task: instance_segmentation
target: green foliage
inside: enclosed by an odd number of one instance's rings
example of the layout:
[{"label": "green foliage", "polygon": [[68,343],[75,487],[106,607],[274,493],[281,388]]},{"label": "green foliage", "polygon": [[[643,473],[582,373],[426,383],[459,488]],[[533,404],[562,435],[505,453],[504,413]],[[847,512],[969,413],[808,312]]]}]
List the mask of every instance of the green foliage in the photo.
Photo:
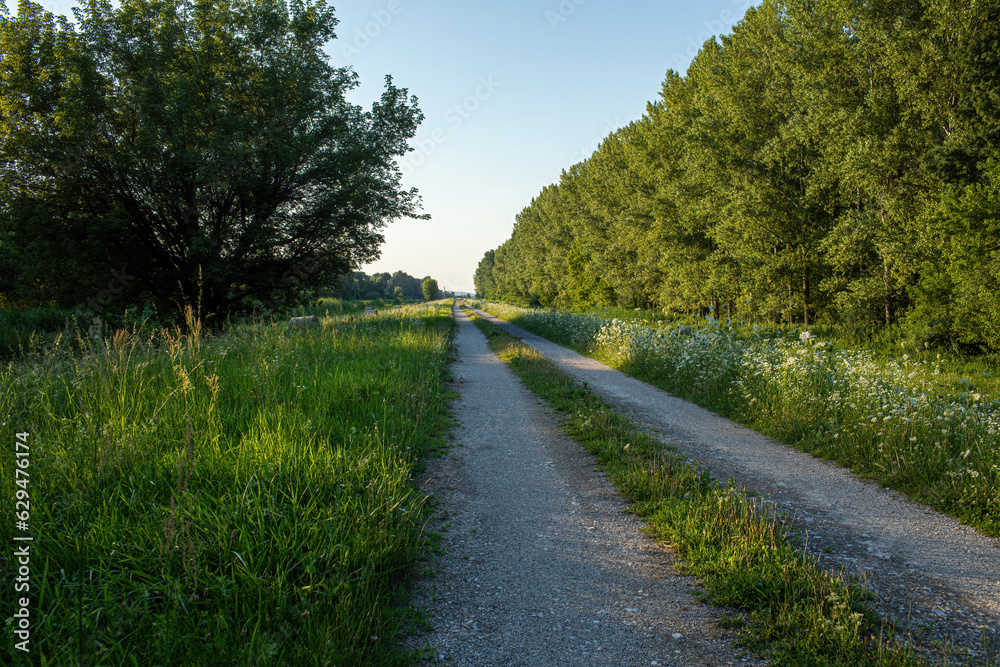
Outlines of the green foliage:
[{"label": "green foliage", "polygon": [[[7,299],[89,307],[100,312],[112,305],[151,302],[164,314],[176,313],[180,305],[201,303],[202,311],[220,318],[262,300],[273,309],[288,303],[304,289],[329,286],[339,274],[375,257],[383,239],[378,230],[394,218],[414,216],[419,203],[415,191],[402,191],[395,158],[403,154],[422,117],[415,100],[387,78],[384,96],[366,112],[344,99],[358,81],[352,69],[332,67],[322,47],[334,37],[334,11],[321,0],[266,1],[128,0],[115,7],[105,0],[95,0],[76,10],[76,26],[22,0],[16,17],[0,17],[0,227],[0,283]],[[114,277],[113,271],[129,277],[103,298],[94,297]]]},{"label": "green foliage", "polygon": [[[304,316],[333,317],[362,315],[369,309],[380,311],[394,309],[402,306],[395,299],[389,300],[381,299],[344,300],[333,298],[321,298],[316,301],[314,306],[299,306],[288,311],[288,317]],[[421,299],[409,300],[410,305],[423,300]]]},{"label": "green foliage", "polygon": [[132,309],[107,318],[95,318],[77,311],[48,307],[19,309],[15,308],[0,309],[0,361],[23,356],[39,357],[61,349],[78,351],[87,345],[87,341],[106,332],[125,329],[135,333],[141,330],[147,331],[157,326],[154,312],[148,309]]},{"label": "green foliage", "polygon": [[[0,408],[11,442],[15,432],[28,432],[32,542],[31,567],[31,664],[85,665],[108,664],[178,665],[211,664],[407,664],[396,640],[418,620],[403,613],[403,585],[424,541],[423,499],[410,481],[427,449],[438,446],[450,425],[445,391],[453,317],[448,306],[422,306],[359,320],[325,319],[321,327],[303,331],[267,325],[237,327],[205,338],[192,318],[189,333],[167,329],[138,336],[123,330],[76,355],[61,350],[0,368]],[[13,504],[9,502],[0,538],[12,545]],[[17,664],[19,653],[8,640],[0,650],[6,664]],[[16,570],[10,548],[0,555],[0,572]],[[0,461],[3,479],[14,480],[13,455]],[[12,617],[14,597],[0,596],[0,615]]]},{"label": "green foliage", "polygon": [[997,74],[1000,12],[995,3],[953,0],[859,3],[848,0],[767,0],[749,10],[730,35],[707,41],[684,76],[668,71],[658,99],[648,105],[644,117],[610,134],[592,156],[564,171],[558,183],[544,188],[518,216],[512,236],[480,264],[481,295],[513,303],[578,308],[601,306],[657,308],[674,315],[695,314],[740,320],[812,324],[838,322],[861,328],[906,321],[925,341],[998,350],[990,324],[997,295],[992,258],[997,231],[989,221],[996,170],[990,164],[1000,132],[1000,78]]},{"label": "green foliage", "polygon": [[54,308],[22,309],[0,309],[0,360],[6,360],[29,352],[43,345],[58,345],[63,342],[69,345],[79,329],[75,313]]},{"label": "green foliage", "polygon": [[440,292],[438,284],[436,280],[429,277],[423,280],[422,285],[422,293],[425,300],[430,301],[435,300]]},{"label": "green foliage", "polygon": [[390,274],[388,272],[378,273],[369,276],[362,272],[356,271],[339,279],[336,291],[342,298],[349,300],[390,299],[423,299],[422,281],[401,271]]},{"label": "green foliage", "polygon": [[489,249],[479,264],[474,274],[474,284],[476,291],[476,297],[484,299],[493,299],[498,298],[496,287],[496,283],[493,277],[493,273],[495,262],[494,256],[496,251]]},{"label": "green foliage", "polygon": [[933,224],[941,236],[941,264],[925,266],[920,282],[912,289],[916,305],[907,322],[918,344],[924,341],[937,345],[1000,350],[1000,251],[1000,161],[994,158],[982,163],[982,180],[976,183],[950,186],[943,196]]}]

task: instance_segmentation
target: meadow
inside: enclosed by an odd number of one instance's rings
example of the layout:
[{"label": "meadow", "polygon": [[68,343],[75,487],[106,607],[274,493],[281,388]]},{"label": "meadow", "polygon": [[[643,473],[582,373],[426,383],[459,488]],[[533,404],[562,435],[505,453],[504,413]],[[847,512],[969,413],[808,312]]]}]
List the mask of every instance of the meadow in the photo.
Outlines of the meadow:
[{"label": "meadow", "polygon": [[[0,308],[0,361],[6,361],[57,345],[66,345],[79,352],[79,346],[75,347],[77,332],[85,333],[93,327],[93,320],[76,310],[47,307],[21,309],[15,308]],[[322,296],[309,305],[294,308],[287,314],[291,316],[310,315],[321,317],[345,317],[363,314],[368,307],[377,310],[387,310],[417,302],[397,299],[347,300]],[[130,329],[148,326],[156,317],[156,313],[148,308],[132,309],[100,324],[105,329]],[[245,321],[254,321],[252,317]]]},{"label": "meadow", "polygon": [[814,454],[840,462],[859,473],[958,518],[989,535],[1000,536],[1000,403],[996,377],[981,360],[960,358],[925,349],[859,349],[850,337],[838,338],[835,330],[726,325],[711,319],[673,323],[649,313],[612,312],[576,314],[477,302],[486,311],[542,336],[595,357],[631,375]]},{"label": "meadow", "polygon": [[[98,664],[407,664],[412,657],[397,649],[397,640],[421,622],[404,604],[407,577],[432,538],[424,534],[425,501],[411,482],[424,454],[442,445],[451,424],[446,389],[453,322],[449,303],[404,308],[378,317],[325,318],[320,327],[298,332],[282,324],[241,325],[209,336],[191,316],[187,328],[118,330],[101,342],[79,337],[72,345],[58,340],[0,368],[0,425],[12,449],[19,432],[30,450],[27,491],[30,495],[31,641],[28,655],[6,642],[0,652],[6,664],[94,665]],[[0,475],[9,498],[14,496],[15,456],[0,458]],[[15,544],[13,506],[0,532],[4,545]],[[0,557],[6,587],[16,567],[9,548]],[[0,617],[11,620],[15,595],[0,595]]]}]

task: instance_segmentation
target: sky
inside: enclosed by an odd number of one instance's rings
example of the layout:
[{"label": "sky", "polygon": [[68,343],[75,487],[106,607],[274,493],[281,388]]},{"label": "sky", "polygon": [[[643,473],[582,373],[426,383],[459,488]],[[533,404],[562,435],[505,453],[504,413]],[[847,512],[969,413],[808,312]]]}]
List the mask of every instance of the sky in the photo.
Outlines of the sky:
[{"label": "sky", "polygon": [[[415,149],[400,160],[405,188],[417,187],[430,220],[401,219],[386,226],[380,260],[359,268],[368,273],[401,270],[418,278],[433,277],[445,291],[474,292],[473,274],[484,253],[509,239],[516,217],[546,185],[557,182],[562,171],[587,158],[609,133],[643,116],[647,103],[657,99],[668,68],[683,74],[702,44],[716,35],[727,34],[751,4],[752,0],[507,0],[490,2],[478,0],[329,0],[339,21],[336,38],[325,46],[332,65],[353,67],[361,82],[348,96],[351,102],[368,108],[383,92],[385,75],[417,97],[425,119],[410,145]],[[42,7],[72,19],[70,8],[76,3],[66,0],[41,0]]]}]

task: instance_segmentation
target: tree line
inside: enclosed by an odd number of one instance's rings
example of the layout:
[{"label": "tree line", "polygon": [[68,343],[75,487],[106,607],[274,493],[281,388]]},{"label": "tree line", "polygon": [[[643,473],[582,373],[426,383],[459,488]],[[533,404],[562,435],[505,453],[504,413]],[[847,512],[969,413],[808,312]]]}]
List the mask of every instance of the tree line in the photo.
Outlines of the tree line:
[{"label": "tree line", "polygon": [[[432,299],[439,292],[436,281],[428,276],[423,279],[416,278],[402,271],[376,273],[370,276],[360,270],[340,277],[337,286],[330,291],[333,295],[346,300],[396,299],[409,300]],[[431,296],[425,296],[424,286],[425,282],[432,291]]]},{"label": "tree line", "polygon": [[903,324],[920,343],[1000,349],[1000,159],[1000,5],[982,0],[767,0],[749,10],[731,34],[705,42],[684,76],[668,70],[660,95],[640,119],[610,134],[592,156],[562,172],[559,182],[545,187],[517,217],[511,238],[484,256],[474,276],[478,295],[487,298],[572,308],[606,305],[653,308],[675,313],[711,313],[717,318],[870,326]]}]

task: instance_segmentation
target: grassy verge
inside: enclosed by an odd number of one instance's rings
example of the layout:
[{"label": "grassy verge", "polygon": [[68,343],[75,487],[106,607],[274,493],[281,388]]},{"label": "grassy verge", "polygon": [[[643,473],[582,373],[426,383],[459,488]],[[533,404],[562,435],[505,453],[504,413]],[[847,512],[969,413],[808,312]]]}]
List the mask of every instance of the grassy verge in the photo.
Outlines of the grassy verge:
[{"label": "grassy verge", "polygon": [[414,300],[390,299],[344,300],[337,298],[319,298],[313,306],[302,306],[294,308],[289,311],[289,316],[303,316],[308,315],[321,316],[345,316],[362,314],[368,308],[380,311],[401,307],[403,305],[414,303]]},{"label": "grassy verge", "polygon": [[[838,461],[854,471],[972,525],[987,535],[1000,536],[1000,398],[986,393],[997,383],[990,373],[969,365],[956,365],[922,352],[879,360],[869,352],[837,347],[811,331],[747,330],[702,322],[698,328],[685,329],[662,322],[526,310],[488,303],[492,313],[544,337],[594,357],[626,373],[816,455]],[[961,373],[973,370],[980,374],[961,378]]]},{"label": "grassy verge", "polygon": [[[162,327],[156,323],[156,313],[150,309],[131,309],[119,314],[105,316],[97,320],[80,310],[41,307],[37,308],[0,308],[0,362],[31,356],[39,356],[61,348],[77,353],[82,349],[78,338],[88,338],[95,333],[103,334],[121,329],[144,329],[146,335]],[[263,321],[274,321],[280,325],[287,323],[290,317],[310,315],[328,318],[336,318],[363,315],[368,308],[383,311],[419,303],[415,300],[389,299],[357,300],[344,300],[337,298],[319,298],[311,305],[295,307],[266,317]],[[261,322],[261,317],[248,315],[237,319],[242,322]]]},{"label": "grassy verge", "polygon": [[566,417],[562,428],[595,456],[635,512],[651,526],[656,535],[670,543],[685,560],[687,570],[700,578],[710,603],[742,611],[733,621],[744,645],[784,665],[919,665],[920,661],[893,639],[892,632],[867,605],[868,594],[859,585],[821,572],[814,563],[800,556],[789,542],[790,530],[774,514],[731,488],[722,487],[667,446],[645,434],[531,348],[470,312],[476,325],[487,336],[490,346],[530,388]]},{"label": "grassy verge", "polygon": [[[87,337],[88,328],[93,324],[92,320],[74,311],[48,307],[22,309],[0,309],[0,363],[22,357],[41,354],[44,350],[64,348],[71,351],[79,352],[80,347],[76,340],[78,336]],[[142,324],[142,313],[127,313],[116,322],[118,328],[131,328]]]},{"label": "grassy verge", "polygon": [[[397,651],[397,639],[416,619],[401,610],[405,579],[423,544],[424,507],[410,477],[425,451],[440,444],[451,422],[444,396],[454,321],[447,303],[353,321],[328,320],[310,331],[290,331],[287,326],[240,327],[210,338],[199,335],[197,321],[186,331],[160,331],[145,339],[121,331],[104,347],[86,349],[81,356],[58,351],[0,368],[0,420],[4,440],[13,451],[16,433],[28,433],[30,508],[30,653],[15,651],[11,620],[4,629],[3,664],[95,665],[268,664],[405,664],[411,657]],[[0,567],[5,591],[14,590],[14,510],[10,505],[0,529]],[[4,495],[14,496],[14,457],[0,457]],[[14,616],[14,595],[0,595],[0,619]]]}]

